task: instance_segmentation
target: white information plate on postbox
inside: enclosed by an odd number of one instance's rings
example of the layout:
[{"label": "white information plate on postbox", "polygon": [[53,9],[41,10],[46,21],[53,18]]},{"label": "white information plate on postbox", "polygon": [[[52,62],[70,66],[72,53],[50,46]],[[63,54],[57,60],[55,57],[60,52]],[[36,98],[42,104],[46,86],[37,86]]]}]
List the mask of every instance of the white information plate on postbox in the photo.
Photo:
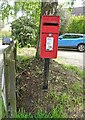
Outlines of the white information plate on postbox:
[{"label": "white information plate on postbox", "polygon": [[54,38],[52,37],[46,37],[46,50],[48,51],[52,51],[53,50],[53,46]]}]

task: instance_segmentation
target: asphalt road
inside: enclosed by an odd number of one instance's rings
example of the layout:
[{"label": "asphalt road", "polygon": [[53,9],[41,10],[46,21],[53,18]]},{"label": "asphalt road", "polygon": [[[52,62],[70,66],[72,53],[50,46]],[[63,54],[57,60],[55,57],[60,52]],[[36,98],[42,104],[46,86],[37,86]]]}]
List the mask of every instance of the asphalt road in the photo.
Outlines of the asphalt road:
[{"label": "asphalt road", "polygon": [[76,50],[58,50],[58,56],[57,60],[59,63],[68,64],[74,66],[76,66],[82,70],[85,70],[84,60],[85,56],[85,52],[79,52]]}]

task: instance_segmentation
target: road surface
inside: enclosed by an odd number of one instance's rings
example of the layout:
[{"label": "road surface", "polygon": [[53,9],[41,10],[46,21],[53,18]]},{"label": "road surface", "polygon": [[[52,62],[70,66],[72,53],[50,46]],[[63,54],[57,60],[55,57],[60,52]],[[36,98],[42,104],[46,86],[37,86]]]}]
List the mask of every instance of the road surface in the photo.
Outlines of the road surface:
[{"label": "road surface", "polygon": [[79,52],[75,50],[58,50],[58,56],[57,61],[64,64],[70,64],[68,65],[76,66],[82,70],[85,70],[84,60],[85,56],[85,52]]}]

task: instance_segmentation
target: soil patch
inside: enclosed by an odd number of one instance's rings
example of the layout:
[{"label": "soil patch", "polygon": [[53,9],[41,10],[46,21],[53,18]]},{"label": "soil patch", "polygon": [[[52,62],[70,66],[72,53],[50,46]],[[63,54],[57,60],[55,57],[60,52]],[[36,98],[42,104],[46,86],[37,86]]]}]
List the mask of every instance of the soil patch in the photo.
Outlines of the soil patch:
[{"label": "soil patch", "polygon": [[57,107],[58,109],[61,105],[62,109],[62,113],[61,114],[65,113],[67,117],[71,118],[75,117],[78,118],[83,117],[83,99],[82,101],[83,95],[83,79],[76,73],[70,70],[69,70],[60,64],[52,60],[50,61],[49,74],[48,89],[49,90],[45,91],[41,88],[43,88],[44,74],[43,76],[44,70],[44,60],[39,59],[32,59],[30,62],[24,61],[24,64],[20,63],[18,63],[17,68],[17,108],[18,110],[22,108],[28,113],[30,113],[35,114],[38,110],[42,109],[47,112],[50,112],[52,109]]}]

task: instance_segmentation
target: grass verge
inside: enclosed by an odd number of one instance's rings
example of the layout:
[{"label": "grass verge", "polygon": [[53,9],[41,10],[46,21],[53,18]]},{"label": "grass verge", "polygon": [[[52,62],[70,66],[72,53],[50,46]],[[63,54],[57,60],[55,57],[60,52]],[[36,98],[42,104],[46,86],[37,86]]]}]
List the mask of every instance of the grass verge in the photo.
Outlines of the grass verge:
[{"label": "grass verge", "polygon": [[[33,104],[31,104],[38,107],[38,112],[37,110],[35,114],[33,114],[30,112],[24,112],[26,111],[20,108],[17,115],[16,114],[16,118],[30,118],[34,119],[41,118],[62,118],[67,118],[70,114],[70,118],[73,117],[82,117],[83,104],[82,91],[83,93],[82,88],[81,79],[80,77],[84,77],[83,74],[83,72],[76,67],[67,65],[60,65],[55,62],[52,61],[50,69],[50,75],[51,73],[50,82],[50,88],[47,93],[44,93],[44,95],[42,89],[41,92],[43,95],[44,96],[45,94],[45,100],[43,97],[44,102],[44,104],[40,105],[39,100],[42,102],[43,103],[39,97],[39,99],[37,97],[41,95],[37,93],[40,91],[40,88],[38,92],[35,91],[38,89],[35,89],[37,81],[41,78],[42,70],[40,61],[33,61],[33,59],[35,55],[35,50],[30,48],[22,48],[23,49],[18,49],[18,55],[17,60],[19,68],[21,66],[20,70],[21,76],[19,76],[18,82],[20,82],[22,83],[18,85],[20,91],[19,92],[21,91],[20,96],[22,100],[26,97],[28,104],[27,103],[25,107],[22,108],[26,108],[28,106],[30,109],[28,100],[31,98],[33,98],[32,101]],[[51,107],[52,104],[52,109],[48,112],[40,106],[44,106],[46,108],[45,104],[47,105],[48,103],[48,107]],[[30,97],[28,97],[29,89],[30,85],[31,87],[31,88],[30,92],[33,93],[33,94],[30,94]],[[19,104],[21,102],[21,105],[26,102],[22,101],[19,100]],[[35,99],[35,95],[36,97],[38,102],[33,101]],[[22,71],[25,69],[27,70],[23,73],[22,72]],[[72,73],[74,73],[74,75],[72,78]],[[34,91],[31,91],[33,88],[34,87]],[[21,72],[21,68],[23,68],[23,69]],[[34,94],[35,93],[36,94],[33,96],[32,96]],[[31,80],[35,79],[34,80],[34,81]],[[36,86],[39,87],[39,86],[40,85]],[[75,80],[74,78],[75,75]],[[78,76],[79,78],[77,79]],[[40,67],[39,65],[40,63]],[[69,70],[69,74],[68,72]],[[27,96],[28,98],[27,100]],[[34,86],[33,85],[34,83]]]},{"label": "grass verge", "polygon": [[64,68],[70,70],[74,72],[84,79],[85,79],[85,71],[80,70],[78,67],[70,65],[68,65],[64,64],[66,65],[62,64]]}]

